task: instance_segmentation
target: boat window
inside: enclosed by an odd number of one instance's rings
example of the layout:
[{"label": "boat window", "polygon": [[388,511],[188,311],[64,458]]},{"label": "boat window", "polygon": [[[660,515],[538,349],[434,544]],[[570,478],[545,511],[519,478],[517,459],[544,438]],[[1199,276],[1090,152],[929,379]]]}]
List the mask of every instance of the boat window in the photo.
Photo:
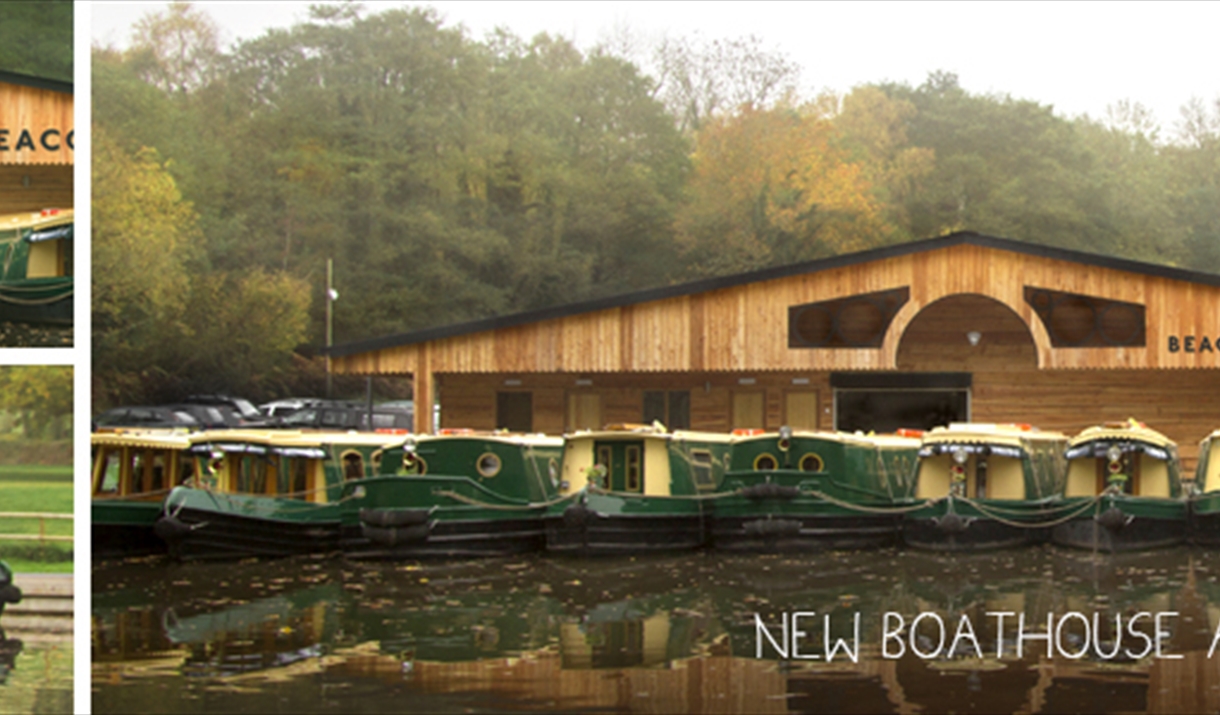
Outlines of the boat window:
[{"label": "boat window", "polygon": [[344,477],[346,480],[359,479],[365,477],[363,459],[361,453],[351,450],[342,454],[341,458],[344,466]]},{"label": "boat window", "polygon": [[264,494],[267,490],[267,473],[268,461],[266,457],[262,456],[253,456],[246,461],[250,464],[251,476],[251,493],[256,494]]},{"label": "boat window", "polygon": [[641,480],[640,447],[635,445],[625,447],[625,489],[629,491],[641,491],[642,479]]},{"label": "boat window", "polygon": [[129,487],[126,491],[127,494],[133,494],[144,493],[148,491],[147,477],[146,472],[148,465],[148,461],[147,456],[143,450],[132,450],[131,455],[130,483]]},{"label": "boat window", "polygon": [[237,469],[237,483],[234,491],[242,494],[260,493],[264,484],[261,466],[255,457],[248,455],[234,457]]},{"label": "boat window", "polygon": [[599,484],[603,488],[609,487],[609,476],[611,472],[612,462],[612,452],[610,446],[606,445],[602,445],[597,448],[597,455],[596,464],[603,467]]},{"label": "boat window", "polygon": [[411,474],[422,475],[427,473],[427,464],[424,458],[413,452],[404,452],[402,463],[399,472],[401,474]]},{"label": "boat window", "polygon": [[167,468],[166,461],[166,455],[163,453],[157,453],[152,456],[151,465],[151,473],[150,492],[156,492],[163,491],[166,487],[165,481]]},{"label": "boat window", "polygon": [[800,458],[799,465],[801,471],[810,472],[820,472],[824,471],[824,461],[817,453],[807,453]]},{"label": "boat window", "polygon": [[778,463],[775,457],[768,453],[762,453],[756,457],[753,464],[756,471],[765,471],[777,469]]},{"label": "boat window", "polygon": [[548,462],[548,473],[553,485],[557,488],[559,485],[559,466],[557,460],[554,458],[550,458]]},{"label": "boat window", "polygon": [[119,450],[104,450],[100,483],[95,493],[100,496],[111,495],[118,495],[119,491],[121,467],[121,455]]},{"label": "boat window", "polygon": [[179,457],[178,464],[178,477],[177,484],[187,484],[191,482],[196,475],[195,459],[191,458],[185,452]]},{"label": "boat window", "polygon": [[383,455],[383,450],[379,449],[373,452],[370,457],[370,463],[374,473],[379,473]]},{"label": "boat window", "polygon": [[715,485],[712,473],[713,459],[711,452],[707,450],[691,450],[691,457],[692,475],[697,487],[700,491],[704,491],[714,489]]},{"label": "boat window", "polygon": [[490,452],[486,452],[478,457],[476,464],[477,471],[483,477],[489,478],[494,477],[500,473],[502,466],[501,460],[499,456]]},{"label": "boat window", "polygon": [[308,477],[311,460],[299,457],[288,458],[287,471],[289,486],[286,496],[297,499],[304,500],[310,500]]}]

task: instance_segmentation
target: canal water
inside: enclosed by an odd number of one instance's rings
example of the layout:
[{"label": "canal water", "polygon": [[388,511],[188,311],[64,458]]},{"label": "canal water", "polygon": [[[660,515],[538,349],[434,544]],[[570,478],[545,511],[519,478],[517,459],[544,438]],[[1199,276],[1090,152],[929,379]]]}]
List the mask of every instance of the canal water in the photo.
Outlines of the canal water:
[{"label": "canal water", "polygon": [[944,556],[902,550],[752,557],[699,553],[686,556],[587,560],[529,557],[471,562],[363,564],[336,557],[186,566],[158,559],[94,564],[92,608],[93,711],[107,712],[471,712],[534,711],[667,713],[1180,712],[1220,712],[1220,645],[1209,655],[1220,620],[1220,552],[1186,549],[1114,557],[1042,547],[986,555]]},{"label": "canal water", "polygon": [[17,713],[40,715],[67,714],[73,712],[73,650],[70,638],[45,640],[36,635],[20,637],[0,631],[0,714]]}]

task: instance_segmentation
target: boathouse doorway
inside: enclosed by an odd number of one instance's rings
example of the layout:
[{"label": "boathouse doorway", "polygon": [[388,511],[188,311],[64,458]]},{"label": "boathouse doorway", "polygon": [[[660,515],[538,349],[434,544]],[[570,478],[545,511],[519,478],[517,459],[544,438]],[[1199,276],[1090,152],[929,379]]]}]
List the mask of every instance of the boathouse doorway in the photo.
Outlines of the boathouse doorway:
[{"label": "boathouse doorway", "polygon": [[850,432],[856,431],[886,433],[904,429],[928,430],[935,426],[970,421],[972,375],[968,373],[832,373],[830,379],[834,394],[835,429]]},{"label": "boathouse doorway", "polygon": [[[1037,347],[1028,325],[1012,308],[993,298],[978,294],[955,294],[925,305],[904,329],[896,357],[897,372],[831,374],[836,430],[889,432],[903,428],[923,429],[981,418],[981,421],[1018,421],[1020,404],[991,405],[976,417],[973,400],[976,389],[990,395],[1008,391],[995,388],[1020,380],[1020,372],[1037,373]],[[996,420],[996,412],[1003,413],[1003,419]]]}]

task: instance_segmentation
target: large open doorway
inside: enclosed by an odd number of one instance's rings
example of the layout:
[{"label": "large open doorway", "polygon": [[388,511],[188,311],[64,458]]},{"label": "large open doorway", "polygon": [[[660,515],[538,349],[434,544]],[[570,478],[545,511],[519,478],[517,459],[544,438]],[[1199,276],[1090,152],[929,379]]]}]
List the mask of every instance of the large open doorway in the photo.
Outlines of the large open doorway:
[{"label": "large open doorway", "polygon": [[954,422],[970,421],[971,377],[970,373],[837,373],[831,375],[831,384],[834,389],[834,408],[835,428],[842,431],[893,432],[899,429],[929,429]]}]

